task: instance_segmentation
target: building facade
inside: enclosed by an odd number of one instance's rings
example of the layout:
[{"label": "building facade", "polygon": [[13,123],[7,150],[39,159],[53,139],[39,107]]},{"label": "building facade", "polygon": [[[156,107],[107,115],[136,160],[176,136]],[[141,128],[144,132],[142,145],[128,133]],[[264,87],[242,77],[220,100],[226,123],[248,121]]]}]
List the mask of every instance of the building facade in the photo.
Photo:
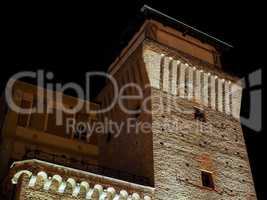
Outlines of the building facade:
[{"label": "building facade", "polygon": [[[182,24],[177,27],[166,24],[162,21],[150,18],[146,20],[119,56],[109,68],[108,73],[114,77],[120,91],[126,85],[130,83],[140,86],[140,90],[133,86],[126,87],[123,91],[125,95],[138,96],[141,90],[142,98],[127,99],[122,102],[128,110],[139,111],[133,114],[124,112],[117,100],[109,111],[98,115],[82,111],[71,116],[78,121],[85,121],[91,123],[96,121],[103,122],[107,119],[120,124],[131,118],[140,124],[147,123],[151,125],[148,132],[124,127],[117,133],[107,131],[102,134],[93,133],[90,138],[74,132],[65,134],[66,127],[59,127],[54,124],[55,116],[46,113],[40,114],[20,115],[9,109],[4,109],[1,137],[1,165],[2,197],[6,199],[106,199],[145,199],[166,200],[199,199],[208,200],[212,199],[237,200],[241,199],[254,200],[256,196],[247,153],[239,117],[241,104],[242,88],[237,78],[225,72],[221,65],[218,41],[205,41],[208,36]],[[18,105],[27,108],[35,105],[36,87],[18,81],[13,93]],[[99,93],[96,99],[97,104],[90,102],[85,102],[96,110],[104,108],[112,104],[115,96],[113,85],[108,80],[106,85]],[[72,97],[64,96],[64,104],[70,107],[77,101],[83,101]],[[45,101],[45,105],[58,105],[52,100],[53,104]],[[63,116],[64,119],[70,116]]]}]

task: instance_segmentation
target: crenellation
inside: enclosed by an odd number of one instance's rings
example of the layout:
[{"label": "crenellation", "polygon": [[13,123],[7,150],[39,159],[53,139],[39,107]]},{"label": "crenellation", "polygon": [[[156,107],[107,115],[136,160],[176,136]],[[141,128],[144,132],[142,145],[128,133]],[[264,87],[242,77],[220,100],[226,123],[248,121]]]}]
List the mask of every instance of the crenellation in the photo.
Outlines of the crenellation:
[{"label": "crenellation", "polygon": [[210,76],[210,87],[209,85],[210,89],[210,106],[212,109],[216,109],[216,80],[215,76]]},{"label": "crenellation", "polygon": [[224,98],[225,112],[228,116],[229,115],[231,114],[230,105],[230,89],[231,83],[230,85],[229,81],[225,81],[224,86],[224,95],[225,93]]},{"label": "crenellation", "polygon": [[171,61],[170,57],[167,57],[165,56],[164,55],[162,63],[163,61],[162,68],[164,68],[160,71],[162,71],[162,75],[161,76],[163,80],[162,81],[163,87],[162,85],[163,91],[168,92],[170,92],[170,84],[169,86],[170,80],[170,69]]},{"label": "crenellation", "polygon": [[239,119],[241,106],[242,91],[242,87],[236,84],[231,84],[231,100],[232,116],[235,117],[237,119]]},{"label": "crenellation", "polygon": [[146,68],[148,75],[150,83],[151,86],[156,88],[160,89],[160,73],[161,68],[160,68],[162,60],[162,55],[159,54],[155,52],[150,50],[146,50],[146,52],[147,53],[143,54],[144,62],[146,64]]},{"label": "crenellation", "polygon": [[194,85],[193,80],[193,73],[194,71],[192,67],[187,67],[186,71],[187,77],[186,76],[187,82],[186,80],[187,87],[186,85],[187,91],[187,98],[188,100],[192,100],[193,98],[193,88],[194,90],[193,85]]},{"label": "crenellation", "polygon": [[[4,135],[12,133],[7,140],[8,148],[10,156],[4,157],[8,164],[16,160],[10,167],[6,164],[8,175],[7,179],[10,194],[16,193],[15,199],[41,199],[50,200],[69,199],[150,200],[183,200],[187,199],[200,200],[257,200],[241,125],[239,120],[242,92],[242,87],[236,82],[234,77],[224,72],[222,67],[217,66],[220,52],[215,46],[149,19],[142,27],[138,33],[109,69],[109,73],[114,77],[120,90],[130,83],[136,83],[141,88],[129,87],[124,91],[123,95],[136,95],[139,88],[143,95],[141,99],[123,99],[124,109],[119,102],[120,98],[115,95],[112,84],[108,80],[105,87],[99,93],[96,99],[95,109],[111,107],[115,96],[115,101],[111,110],[98,115],[94,114],[85,115],[85,122],[102,122],[108,119],[110,124],[100,129],[94,143],[88,138],[78,141],[72,141],[73,137],[81,139],[84,134],[75,132],[71,137],[60,138],[56,133],[39,132],[28,127],[22,127],[17,123],[18,115],[10,111],[7,115],[7,123],[4,130]],[[132,114],[126,111],[126,107],[131,110],[142,110],[137,114]],[[136,124],[127,124],[128,119],[132,120]],[[8,145],[13,137],[15,145]],[[12,184],[17,185],[15,191]],[[47,162],[39,160],[45,158]],[[27,87],[21,87],[27,91]],[[28,115],[28,121],[32,116]],[[32,98],[26,97],[30,99],[32,105]]]},{"label": "crenellation", "polygon": [[209,77],[207,73],[203,73],[203,88],[202,93],[203,91],[202,98],[203,98],[202,103],[203,101],[204,106],[208,106],[209,102],[207,101],[209,101],[209,97],[208,94],[209,96],[208,88],[209,90],[209,86],[208,77]]},{"label": "crenellation", "polygon": [[194,82],[194,96],[195,100],[197,103],[201,103],[201,72],[198,70],[194,70],[195,79]]},{"label": "crenellation", "polygon": [[[146,58],[146,67],[148,72],[150,83],[153,87],[157,88],[174,95],[179,97],[188,99],[188,100],[197,102],[197,103],[206,107],[211,107],[211,108],[224,113],[228,115],[231,115],[238,119],[237,114],[239,110],[240,113],[240,109],[237,108],[241,106],[240,101],[241,95],[232,95],[230,86],[235,84],[230,81],[213,74],[209,72],[204,71],[195,66],[188,65],[188,64],[176,59],[154,52],[151,50],[145,50],[144,55]],[[232,109],[233,105],[235,108],[234,114]],[[234,88],[239,88],[237,84]],[[148,56],[147,54],[151,54],[153,56]],[[153,72],[149,71],[154,68]],[[158,65],[158,66],[151,64],[153,63]],[[152,60],[156,58],[156,61]],[[233,104],[234,100],[236,102]]]},{"label": "crenellation", "polygon": [[177,80],[178,76],[177,72],[178,68],[178,61],[176,60],[172,60],[172,69],[171,73],[172,71],[171,75],[172,74],[171,78],[172,76],[171,87],[171,94],[176,95],[177,95]]},{"label": "crenellation", "polygon": [[172,93],[172,90],[173,86],[172,84],[173,80],[173,74],[174,76],[173,70],[174,66],[173,68],[173,60],[170,56],[169,70],[168,85],[169,85],[168,92],[168,93]]},{"label": "crenellation", "polygon": [[182,98],[185,98],[185,71],[187,67],[186,66],[184,63],[180,63],[179,67],[178,68],[179,72],[178,75],[179,73],[178,84],[178,96]]}]

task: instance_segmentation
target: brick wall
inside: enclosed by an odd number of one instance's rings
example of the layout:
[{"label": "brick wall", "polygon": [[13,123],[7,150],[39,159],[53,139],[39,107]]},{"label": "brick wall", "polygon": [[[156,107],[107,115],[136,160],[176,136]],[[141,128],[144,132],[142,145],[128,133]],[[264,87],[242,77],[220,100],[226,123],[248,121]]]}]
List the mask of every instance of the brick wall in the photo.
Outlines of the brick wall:
[{"label": "brick wall", "polygon": [[219,72],[214,68],[207,68],[204,70],[201,66],[195,65],[189,61],[189,62],[180,57],[169,56],[161,52],[152,49],[154,44],[148,43],[150,44],[144,46],[144,52],[143,56],[151,86],[153,87],[188,100],[196,102],[200,106],[208,106],[220,112],[223,112],[236,118],[239,119],[242,91],[242,87],[238,80],[220,71]]},{"label": "brick wall", "polygon": [[15,162],[10,169],[7,185],[9,186],[13,185],[14,188],[9,187],[9,194],[14,192],[16,200],[28,200],[30,199],[39,200],[43,199],[48,200],[93,199],[97,200],[100,199],[121,199],[152,200],[154,189],[152,188],[108,177],[66,167],[53,164],[37,160],[28,160],[26,161]]},{"label": "brick wall", "polygon": [[[155,192],[155,198],[163,200],[184,199],[197,199],[201,200],[220,199],[246,199],[251,200],[256,198],[251,172],[244,139],[239,119],[242,89],[240,84],[236,83],[236,79],[215,68],[209,67],[204,67],[187,62],[177,54],[171,57],[159,48],[155,48],[155,44],[148,43],[144,48],[144,58],[151,86],[152,105],[152,122],[153,144]],[[210,188],[203,186],[202,177],[201,178],[202,171],[211,173],[214,184],[214,188]],[[204,111],[205,117],[204,122],[195,118],[195,107],[200,108]]]},{"label": "brick wall", "polygon": [[[141,50],[129,57],[123,65],[118,70],[116,79],[120,80],[119,76],[127,77],[124,72],[130,69],[136,71],[142,69],[145,77],[147,76],[151,89],[146,93],[152,97],[151,105],[152,113],[151,117],[152,127],[152,135],[145,139],[143,135],[137,137],[147,148],[136,149],[130,134],[125,136],[121,136],[101,150],[108,152],[108,157],[103,156],[106,162],[113,157],[112,165],[115,164],[118,168],[123,167],[141,174],[146,169],[153,174],[155,191],[155,199],[201,199],[228,199],[256,199],[247,153],[239,118],[242,88],[237,79],[227,74],[217,67],[210,65],[199,65],[178,54],[150,41],[145,41]],[[208,188],[203,186],[201,175],[202,171],[211,173],[214,183],[214,188]],[[194,107],[202,109],[205,113],[205,123],[195,119]],[[141,170],[135,170],[137,166],[130,167],[133,163],[147,166]],[[145,65],[134,65],[141,56]],[[119,111],[116,112],[114,119],[118,119]],[[137,155],[141,156],[139,160],[133,159]],[[104,90],[102,94],[107,96],[108,92]],[[124,83],[132,80],[125,78]],[[128,117],[126,115],[122,115],[124,120]],[[151,144],[152,140],[153,146],[145,144]]]},{"label": "brick wall", "polygon": [[[206,122],[195,121],[193,112],[184,113],[190,111],[196,104],[181,98],[177,98],[158,89],[152,89],[152,109],[153,115],[152,120],[155,184],[156,191],[155,198],[164,200],[183,199],[197,199],[201,200],[220,199],[248,199],[246,200],[256,199],[246,148],[240,124],[238,120],[210,108],[205,108]],[[212,172],[215,186],[214,190],[202,187],[201,170]],[[159,97],[163,97],[161,102]]]},{"label": "brick wall", "polygon": [[[151,132],[144,134],[138,129],[137,131],[133,128],[128,129],[128,126],[124,126],[120,132],[110,133],[111,135],[110,139],[108,140],[109,131],[99,136],[99,164],[102,166],[106,166],[115,169],[121,170],[140,176],[142,176],[149,179],[149,185],[153,186],[153,166],[152,143],[152,134]],[[145,96],[150,96],[149,90],[145,90],[145,86],[148,82],[148,78],[142,58],[142,47],[140,47],[132,53],[113,76],[117,80],[119,90],[128,83],[134,83],[139,85],[144,93]],[[135,119],[134,115],[131,115],[124,112],[118,104],[117,100],[115,104],[110,111],[106,112],[101,115],[101,120],[104,121],[104,119],[111,120],[119,124],[126,124],[129,118]],[[96,99],[102,104],[101,108],[105,108],[110,105],[114,99],[114,95],[112,86],[109,82]],[[134,109],[142,106],[142,99],[139,100],[123,101],[123,103],[127,109]],[[151,115],[142,112],[136,119],[136,123],[147,122],[151,122]],[[138,95],[137,89],[128,87],[125,91],[124,95]]]}]

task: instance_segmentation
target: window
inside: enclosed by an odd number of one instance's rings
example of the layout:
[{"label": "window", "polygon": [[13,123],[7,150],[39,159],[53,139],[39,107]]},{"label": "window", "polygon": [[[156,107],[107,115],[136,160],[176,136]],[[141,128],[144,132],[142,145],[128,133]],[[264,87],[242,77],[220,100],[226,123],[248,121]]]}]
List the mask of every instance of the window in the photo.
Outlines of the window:
[{"label": "window", "polygon": [[214,189],[214,184],[213,180],[212,173],[204,171],[201,172],[202,180],[202,184],[204,187],[208,187],[209,188]]},{"label": "window", "polygon": [[205,114],[204,110],[196,107],[194,107],[195,111],[194,114],[194,118],[200,121],[205,122],[206,122]]}]

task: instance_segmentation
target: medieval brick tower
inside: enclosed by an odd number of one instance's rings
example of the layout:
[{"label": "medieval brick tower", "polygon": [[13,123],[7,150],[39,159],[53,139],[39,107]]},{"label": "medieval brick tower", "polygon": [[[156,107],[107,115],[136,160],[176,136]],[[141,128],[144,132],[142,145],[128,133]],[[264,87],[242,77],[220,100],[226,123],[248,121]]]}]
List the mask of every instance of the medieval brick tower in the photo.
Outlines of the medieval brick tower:
[{"label": "medieval brick tower", "polygon": [[[126,83],[136,83],[141,86],[145,100],[148,95],[151,101],[135,100],[126,103],[129,108],[134,109],[145,106],[150,107],[151,113],[142,112],[138,115],[137,120],[152,123],[151,134],[127,134],[110,141],[108,145],[100,143],[100,149],[105,157],[100,158],[100,162],[106,163],[109,159],[109,164],[116,168],[126,168],[132,172],[148,177],[151,185],[155,188],[155,199],[167,200],[184,199],[225,199],[256,199],[254,187],[245,144],[239,119],[241,102],[242,88],[237,78],[224,72],[220,60],[221,49],[231,48],[231,46],[193,28],[166,16],[151,8],[145,7],[144,11],[149,17],[119,57],[109,68],[109,73],[115,77],[121,87]],[[122,121],[131,117],[123,112],[116,106],[107,116],[116,121]],[[100,94],[98,100],[103,100],[103,106],[110,104],[113,95],[110,91],[110,87],[108,83],[106,87]],[[110,159],[114,154],[120,157],[120,161]],[[135,94],[139,93],[128,89],[126,94]]]},{"label": "medieval brick tower", "polygon": [[[120,123],[133,118],[139,124],[146,123],[150,124],[149,131],[123,128],[119,132],[109,132],[98,135],[93,134],[89,139],[75,133],[68,135],[64,134],[65,129],[57,127],[53,124],[54,118],[46,113],[42,115],[21,116],[6,110],[1,133],[1,159],[1,179],[3,188],[12,195],[4,195],[5,199],[83,199],[150,200],[255,200],[256,196],[245,144],[239,118],[241,102],[242,88],[237,78],[224,72],[220,59],[221,50],[232,46],[148,7],[143,7],[146,18],[142,26],[107,71],[114,77],[120,90],[128,83],[134,83],[142,88],[126,87],[123,93],[129,96],[138,96],[142,92],[142,98],[127,99],[123,101],[126,108],[140,112],[133,114],[126,113],[116,100],[112,109],[97,116],[91,113],[76,113],[73,117],[80,120],[104,122],[106,119]],[[20,82],[13,92],[19,104],[28,107],[33,106],[36,93],[34,87]],[[106,86],[99,93],[96,99],[97,104],[87,102],[97,109],[102,109],[112,104],[115,96],[111,82],[107,82]],[[77,99],[65,96],[67,105],[71,106]]]}]

